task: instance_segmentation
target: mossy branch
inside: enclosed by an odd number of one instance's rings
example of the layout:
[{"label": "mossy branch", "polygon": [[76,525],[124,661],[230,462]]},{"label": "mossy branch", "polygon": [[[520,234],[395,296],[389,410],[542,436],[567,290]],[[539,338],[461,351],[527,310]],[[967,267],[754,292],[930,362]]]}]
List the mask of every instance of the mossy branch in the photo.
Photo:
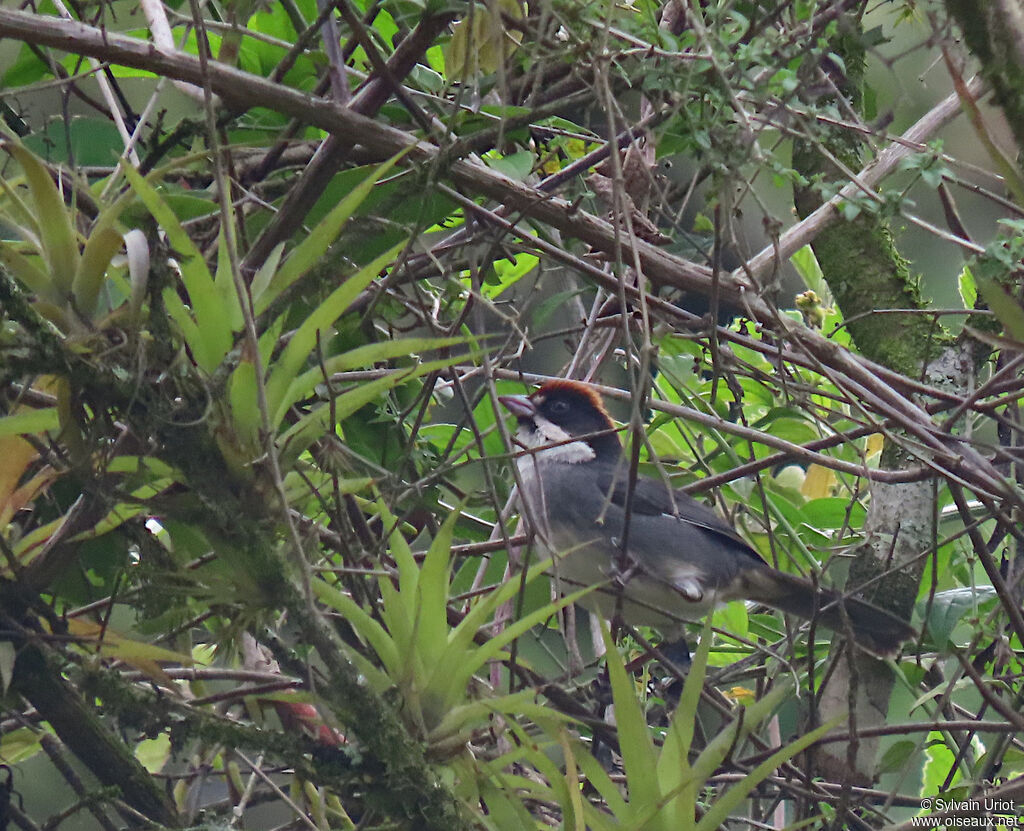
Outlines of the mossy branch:
[{"label": "mossy branch", "polygon": [[48,647],[34,639],[20,645],[10,688],[28,700],[76,757],[87,766],[102,784],[117,788],[130,806],[159,825],[176,827],[182,824],[174,806],[147,771],[136,759],[130,746],[119,740],[63,675],[61,663]]},{"label": "mossy branch", "polygon": [[[886,218],[862,211],[854,219],[825,227],[811,243],[824,277],[847,324],[847,328],[861,353],[876,362],[911,377],[918,377],[923,366],[937,354],[936,337],[945,338],[945,332],[927,315],[909,314],[894,326],[892,316],[871,314],[874,310],[887,309],[921,310],[928,308],[906,261],[897,250]],[[824,138],[820,146],[809,141],[798,141],[794,143],[793,166],[808,182],[846,177],[832,159],[855,171],[862,167],[858,143],[846,131],[837,130]],[[844,57],[847,73],[843,89],[855,106],[859,103],[864,61],[863,47],[857,37],[846,34],[836,38],[836,51]],[[798,214],[803,218],[819,208],[823,201],[818,192],[809,185],[794,188],[794,199]]]}]

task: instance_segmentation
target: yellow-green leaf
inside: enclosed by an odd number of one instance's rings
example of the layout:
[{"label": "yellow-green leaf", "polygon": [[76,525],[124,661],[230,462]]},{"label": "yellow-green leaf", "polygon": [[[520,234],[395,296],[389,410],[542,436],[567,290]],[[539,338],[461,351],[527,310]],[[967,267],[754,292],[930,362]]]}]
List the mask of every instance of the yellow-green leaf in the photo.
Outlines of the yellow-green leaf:
[{"label": "yellow-green leaf", "polygon": [[96,312],[99,295],[112,259],[124,247],[124,240],[121,234],[110,228],[103,228],[93,231],[85,245],[73,282],[73,293],[76,309],[85,319],[92,319]]},{"label": "yellow-green leaf", "polygon": [[[122,161],[122,170],[142,202],[164,232],[177,254],[182,276],[195,317],[196,326],[189,327],[176,317],[199,367],[208,373],[212,373],[229,351],[233,342],[232,317],[231,310],[226,307],[202,255],[181,225],[173,211],[151,183],[130,165]],[[183,308],[179,300],[175,310],[168,301],[168,311],[173,315]],[[165,291],[165,298],[171,290]]]},{"label": "yellow-green leaf", "polygon": [[119,634],[110,628],[95,622],[81,618],[70,618],[67,623],[69,633],[77,637],[88,639],[97,645],[101,654],[121,660],[137,669],[151,679],[170,689],[176,688],[173,680],[169,678],[158,662],[165,662],[190,666],[193,662],[191,656],[175,652],[156,645],[134,640]]},{"label": "yellow-green leaf", "polygon": [[325,336],[328,328],[345,312],[363,289],[392,261],[405,244],[404,240],[380,255],[347,279],[307,317],[294,333],[274,367],[267,382],[266,397],[271,416],[273,426],[280,424],[292,402],[288,400],[287,393],[303,365],[316,345],[318,338]]},{"label": "yellow-green leaf", "polygon": [[152,739],[144,739],[136,745],[134,752],[136,758],[150,774],[159,774],[170,757],[171,749],[169,735],[164,732]]},{"label": "yellow-green leaf", "polygon": [[[284,291],[308,272],[324,255],[337,238],[343,226],[366,198],[372,188],[408,151],[403,150],[392,158],[375,168],[369,176],[361,182],[335,206],[290,254],[287,259],[270,278],[265,290],[259,287],[268,276],[260,272],[252,287],[255,314],[259,315]],[[279,258],[281,252],[275,249]]]},{"label": "yellow-green leaf", "polygon": [[517,20],[523,19],[524,9],[519,0],[489,0],[486,4],[476,4],[468,15],[454,26],[452,37],[445,51],[445,70],[449,79],[464,82],[477,76],[494,73],[503,61],[512,55],[522,41],[522,32],[506,27],[502,14]]},{"label": "yellow-green leaf", "polygon": [[0,418],[0,437],[41,433],[50,430],[55,430],[59,428],[59,415],[56,408],[26,410]]},{"label": "yellow-green leaf", "polygon": [[0,243],[0,262],[10,270],[14,277],[33,293],[58,305],[62,305],[67,298],[62,297],[56,286],[52,283],[51,278],[29,258],[17,251],[14,245],[7,243]]},{"label": "yellow-green leaf", "polygon": [[17,159],[25,174],[34,203],[40,238],[41,252],[49,267],[53,284],[65,298],[69,296],[77,269],[78,253],[77,239],[68,209],[49,172],[42,162],[26,148],[13,142],[3,142],[4,149]]}]

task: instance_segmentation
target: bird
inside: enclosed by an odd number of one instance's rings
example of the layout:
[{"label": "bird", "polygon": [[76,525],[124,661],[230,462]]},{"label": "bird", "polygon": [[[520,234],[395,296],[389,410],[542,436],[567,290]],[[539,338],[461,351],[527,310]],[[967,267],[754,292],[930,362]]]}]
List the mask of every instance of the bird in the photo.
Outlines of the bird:
[{"label": "bird", "polygon": [[838,633],[852,632],[853,640],[868,653],[880,658],[896,656],[904,642],[915,637],[915,630],[901,618],[868,602],[817,586],[808,579],[773,568],[725,521],[708,506],[658,480],[638,475],[630,489],[628,469],[618,432],[599,394],[591,386],[574,380],[552,380],[528,395],[502,395],[497,399],[518,420],[514,440],[524,451],[516,455],[522,512],[554,562],[553,571],[559,581],[572,587],[599,586],[583,598],[582,604],[608,619],[617,615],[628,624],[652,626],[666,632],[680,632],[680,621],[696,621],[719,604],[743,598],[816,622]]}]

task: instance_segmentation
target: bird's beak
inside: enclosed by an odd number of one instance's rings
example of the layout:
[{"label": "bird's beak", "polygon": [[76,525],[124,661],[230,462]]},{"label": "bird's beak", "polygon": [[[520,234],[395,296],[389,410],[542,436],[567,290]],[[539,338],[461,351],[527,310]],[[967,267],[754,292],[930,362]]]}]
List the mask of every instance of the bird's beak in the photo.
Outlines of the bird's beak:
[{"label": "bird's beak", "polygon": [[513,395],[511,396],[499,396],[498,399],[501,404],[519,419],[532,419],[537,412],[536,407],[532,401],[526,396],[520,395]]}]

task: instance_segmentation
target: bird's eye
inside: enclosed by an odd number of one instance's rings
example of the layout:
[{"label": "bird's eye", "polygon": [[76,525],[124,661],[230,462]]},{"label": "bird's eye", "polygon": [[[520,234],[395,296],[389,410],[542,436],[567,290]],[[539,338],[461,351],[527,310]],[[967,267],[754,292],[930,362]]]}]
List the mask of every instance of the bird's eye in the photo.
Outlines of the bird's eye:
[{"label": "bird's eye", "polygon": [[550,403],[550,410],[553,415],[562,415],[568,412],[570,408],[568,402],[561,400],[556,400]]}]

